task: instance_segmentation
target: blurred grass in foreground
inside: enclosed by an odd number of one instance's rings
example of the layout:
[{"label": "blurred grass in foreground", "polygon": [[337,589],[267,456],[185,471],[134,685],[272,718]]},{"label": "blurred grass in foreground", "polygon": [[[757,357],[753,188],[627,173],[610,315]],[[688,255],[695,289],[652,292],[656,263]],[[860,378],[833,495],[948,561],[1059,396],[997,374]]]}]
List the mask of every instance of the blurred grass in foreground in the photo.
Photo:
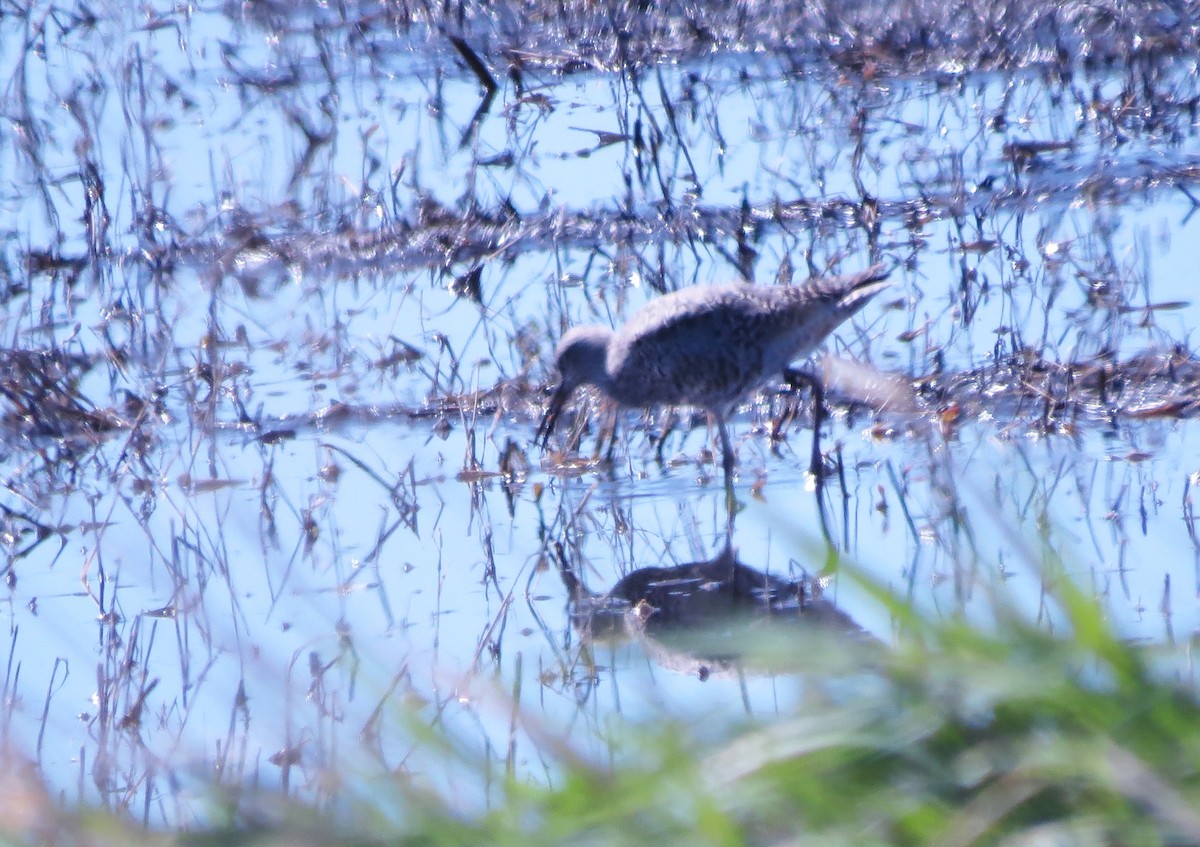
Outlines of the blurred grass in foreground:
[{"label": "blurred grass in foreground", "polygon": [[[819,635],[786,645],[797,671],[810,679],[812,692],[798,713],[765,723],[728,730],[699,743],[686,726],[662,725],[621,729],[615,766],[584,761],[564,739],[527,727],[555,772],[551,788],[510,780],[487,813],[466,817],[453,796],[440,795],[400,778],[330,814],[263,797],[227,798],[229,827],[180,835],[147,832],[97,810],[61,809],[30,767],[9,756],[0,770],[0,835],[12,843],[95,844],[447,844],[532,845],[653,843],[699,845],[782,844],[1200,844],[1200,715],[1188,657],[1181,648],[1131,646],[1113,634],[1102,609],[1068,580],[1044,575],[1055,608],[1055,636],[1007,603],[1002,586],[991,594],[992,623],[985,628],[958,620],[927,620],[863,575],[843,568],[842,578],[858,581],[890,609],[897,626],[896,646],[850,645]],[[477,754],[425,728],[426,741],[461,768]],[[767,645],[771,663],[778,666],[780,644]]]}]

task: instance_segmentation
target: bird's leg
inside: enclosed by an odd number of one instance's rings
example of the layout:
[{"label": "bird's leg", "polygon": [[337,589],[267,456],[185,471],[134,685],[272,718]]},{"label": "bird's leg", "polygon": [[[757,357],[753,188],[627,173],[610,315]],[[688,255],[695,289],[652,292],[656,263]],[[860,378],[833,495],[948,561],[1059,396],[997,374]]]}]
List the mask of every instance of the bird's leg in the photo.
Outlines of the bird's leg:
[{"label": "bird's leg", "polygon": [[668,438],[674,431],[676,422],[676,416],[673,408],[668,410],[665,423],[660,434],[656,438],[656,445],[655,453],[656,461],[660,469],[664,467],[666,462],[664,455],[665,444]]},{"label": "bird's leg", "polygon": [[771,419],[769,427],[769,437],[772,453],[780,457],[779,445],[785,438],[786,431],[796,416],[796,405],[794,401],[787,403],[785,408],[778,418]]},{"label": "bird's leg", "polygon": [[732,518],[737,508],[736,498],[734,494],[733,477],[735,457],[726,422],[724,416],[719,414],[713,414],[716,420],[723,453],[723,467],[728,511],[730,519],[730,527],[732,523]]},{"label": "bird's leg", "polygon": [[731,483],[735,462],[735,457],[727,427],[723,416],[717,415],[716,418],[723,456],[723,467],[724,473],[727,483]]},{"label": "bird's leg", "polygon": [[613,467],[618,438],[618,415],[616,410],[612,409],[606,417],[605,423],[603,428],[597,437],[596,450],[597,458],[599,455],[606,436],[608,441],[608,448],[605,454],[605,460],[609,467]]},{"label": "bird's leg", "polygon": [[822,477],[823,468],[819,440],[821,427],[823,423],[825,413],[824,404],[824,390],[820,379],[815,375],[805,371],[794,369],[787,369],[784,373],[784,379],[790,387],[797,388],[801,385],[807,385],[813,393],[813,433],[810,471],[818,480]]}]

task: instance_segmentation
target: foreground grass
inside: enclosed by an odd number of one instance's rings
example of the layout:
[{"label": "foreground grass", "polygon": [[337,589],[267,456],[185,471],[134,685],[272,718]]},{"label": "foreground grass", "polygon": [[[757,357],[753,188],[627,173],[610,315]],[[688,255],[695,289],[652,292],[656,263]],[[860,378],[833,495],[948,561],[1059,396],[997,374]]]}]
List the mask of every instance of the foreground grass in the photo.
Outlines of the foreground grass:
[{"label": "foreground grass", "polygon": [[11,843],[96,844],[409,844],[702,844],[1200,844],[1200,706],[1177,649],[1150,650],[1126,644],[1109,628],[1101,610],[1068,581],[1052,581],[1057,636],[1031,623],[997,596],[988,629],[958,621],[925,621],[878,587],[869,585],[899,621],[895,647],[836,650],[817,639],[793,659],[807,675],[861,680],[850,696],[812,697],[800,711],[773,723],[735,730],[721,740],[697,746],[682,727],[645,727],[627,740],[635,751],[614,768],[581,761],[563,739],[545,739],[542,753],[560,769],[552,788],[511,781],[492,811],[468,818],[458,813],[455,799],[404,785],[374,807],[366,801],[339,821],[311,809],[242,803],[229,828],[177,836],[149,833],[94,810],[63,810],[27,770],[9,760],[0,785],[0,834]]}]

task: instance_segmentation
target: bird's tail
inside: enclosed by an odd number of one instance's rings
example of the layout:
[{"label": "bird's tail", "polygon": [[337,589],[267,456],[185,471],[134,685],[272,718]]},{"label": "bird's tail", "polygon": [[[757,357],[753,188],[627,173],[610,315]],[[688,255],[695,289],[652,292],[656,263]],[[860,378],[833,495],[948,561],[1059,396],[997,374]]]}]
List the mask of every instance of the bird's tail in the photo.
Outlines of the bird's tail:
[{"label": "bird's tail", "polygon": [[857,312],[873,297],[889,285],[887,278],[891,269],[883,264],[877,264],[861,271],[844,275],[811,279],[806,283],[793,289],[794,315],[798,337],[806,340],[797,352],[797,356],[809,354],[836,327]]},{"label": "bird's tail", "polygon": [[839,310],[848,316],[858,310],[871,298],[890,285],[887,279],[892,269],[883,263],[878,263],[861,271],[833,277],[818,278],[808,283],[818,298],[832,300],[838,303]]}]

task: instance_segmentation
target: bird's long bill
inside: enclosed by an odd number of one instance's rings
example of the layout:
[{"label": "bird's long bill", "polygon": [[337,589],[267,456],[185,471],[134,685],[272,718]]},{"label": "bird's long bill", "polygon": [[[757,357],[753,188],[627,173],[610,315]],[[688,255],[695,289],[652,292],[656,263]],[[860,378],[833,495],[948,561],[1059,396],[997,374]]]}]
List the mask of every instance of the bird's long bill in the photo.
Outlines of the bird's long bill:
[{"label": "bird's long bill", "polygon": [[571,387],[564,381],[557,386],[550,400],[549,404],[535,435],[535,444],[545,449],[559,417],[571,392]]}]

